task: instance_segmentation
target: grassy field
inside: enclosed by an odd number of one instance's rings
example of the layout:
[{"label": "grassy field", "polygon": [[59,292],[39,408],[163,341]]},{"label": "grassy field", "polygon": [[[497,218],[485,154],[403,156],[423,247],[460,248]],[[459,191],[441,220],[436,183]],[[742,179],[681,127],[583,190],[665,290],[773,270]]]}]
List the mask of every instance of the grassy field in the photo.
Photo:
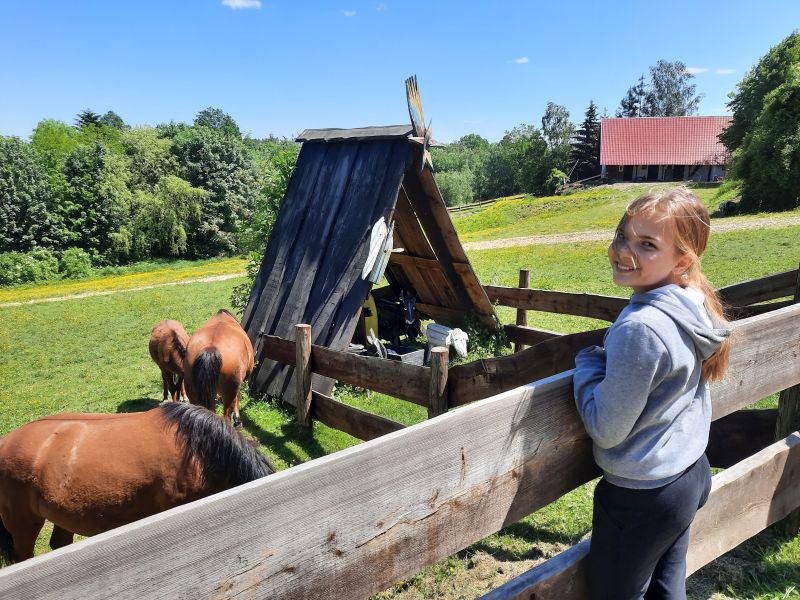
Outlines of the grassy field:
[{"label": "grassy field", "polygon": [[[146,349],[151,327],[162,318],[178,318],[191,333],[219,308],[229,308],[229,292],[242,278],[217,282],[197,283],[57,302],[0,308],[3,327],[0,331],[0,434],[38,417],[62,411],[119,412],[155,407],[162,394],[159,374]],[[542,510],[378,595],[382,598],[472,598],[582,539],[590,530],[592,483],[577,489]],[[800,598],[794,587],[800,579],[800,537],[790,537],[773,528],[709,565],[689,580],[690,597],[697,599],[750,598]],[[611,283],[602,242],[554,246],[532,246],[469,252],[470,258],[482,282],[515,286],[519,268],[530,268],[533,287],[625,295]],[[800,261],[800,226],[781,229],[714,234],[702,265],[713,283],[718,286],[796,267]],[[247,433],[260,441],[280,469],[354,445],[359,440],[315,422],[311,433],[297,429],[292,412],[273,402],[244,398],[242,415]],[[242,261],[220,261],[183,265],[138,274],[133,286],[127,274],[80,282],[86,289],[124,289],[244,270]],[[338,398],[410,425],[425,419],[425,409],[378,394],[367,395],[348,386],[336,386]],[[605,326],[601,321],[530,312],[530,325],[566,332]],[[34,288],[1,291],[5,302],[65,295],[63,282]],[[580,204],[570,220],[568,208],[559,206],[561,226],[577,232],[592,228],[583,220]],[[627,199],[611,198],[604,206],[614,224]],[[504,323],[513,320],[513,309],[500,310]],[[595,221],[601,220],[604,204],[596,200]],[[45,535],[41,536],[36,552],[47,551]],[[709,196],[717,190],[703,189]],[[775,404],[773,397],[762,404]]]}]

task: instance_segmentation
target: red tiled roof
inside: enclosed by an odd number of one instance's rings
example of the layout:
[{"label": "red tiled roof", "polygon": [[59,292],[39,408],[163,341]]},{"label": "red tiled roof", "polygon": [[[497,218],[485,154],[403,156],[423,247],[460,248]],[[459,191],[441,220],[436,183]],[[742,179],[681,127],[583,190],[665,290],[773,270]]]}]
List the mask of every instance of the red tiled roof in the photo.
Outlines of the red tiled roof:
[{"label": "red tiled roof", "polygon": [[605,165],[677,165],[726,164],[729,159],[729,153],[716,137],[729,125],[731,117],[690,116],[682,117],[606,118],[601,120],[601,151],[600,164]]}]

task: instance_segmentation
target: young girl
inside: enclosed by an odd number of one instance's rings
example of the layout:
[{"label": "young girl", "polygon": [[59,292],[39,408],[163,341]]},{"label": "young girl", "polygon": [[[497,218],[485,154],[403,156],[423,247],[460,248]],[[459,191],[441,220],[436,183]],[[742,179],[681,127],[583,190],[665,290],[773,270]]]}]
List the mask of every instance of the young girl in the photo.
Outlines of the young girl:
[{"label": "young girl", "polygon": [[698,509],[706,502],[711,486],[710,468],[704,453],[708,439],[711,416],[711,402],[707,382],[724,377],[730,342],[722,308],[698,261],[706,247],[710,228],[709,212],[691,191],[682,187],[665,193],[646,194],[631,202],[622,218],[608,252],[615,284],[634,289],[630,302],[606,334],[603,347],[584,348],[576,357],[574,388],[577,408],[593,443],[594,457],[604,474],[595,491],[591,548],[589,558],[589,581],[592,598],[622,600],[642,598],[684,599],[689,527]]}]

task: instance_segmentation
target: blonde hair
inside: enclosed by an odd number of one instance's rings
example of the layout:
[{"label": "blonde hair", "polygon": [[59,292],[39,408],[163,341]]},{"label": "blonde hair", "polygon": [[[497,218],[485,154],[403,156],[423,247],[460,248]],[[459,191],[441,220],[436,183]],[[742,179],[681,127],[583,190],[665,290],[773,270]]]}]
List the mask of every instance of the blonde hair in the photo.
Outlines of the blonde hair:
[{"label": "blonde hair", "polygon": [[[710,217],[707,209],[692,191],[684,187],[679,187],[663,192],[652,192],[638,197],[628,205],[623,221],[637,214],[657,214],[667,221],[673,232],[677,251],[681,255],[690,257],[691,262],[681,279],[680,286],[695,288],[703,294],[706,308],[715,327],[727,327],[728,323],[723,305],[701,269],[700,259],[707,246],[710,230]],[[722,379],[727,368],[731,345],[731,337],[725,340],[714,354],[702,362],[701,372],[703,380],[710,381]]]}]

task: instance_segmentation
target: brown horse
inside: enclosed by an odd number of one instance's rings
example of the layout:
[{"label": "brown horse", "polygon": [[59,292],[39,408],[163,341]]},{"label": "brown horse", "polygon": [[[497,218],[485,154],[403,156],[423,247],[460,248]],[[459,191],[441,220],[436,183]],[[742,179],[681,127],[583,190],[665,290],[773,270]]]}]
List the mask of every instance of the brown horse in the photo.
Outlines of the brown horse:
[{"label": "brown horse", "polygon": [[235,317],[227,310],[220,310],[190,337],[184,363],[184,379],[186,391],[190,402],[204,406],[214,412],[216,396],[220,396],[223,402],[225,419],[230,420],[233,414],[233,423],[237,428],[242,424],[239,415],[240,387],[242,382],[252,372],[254,365],[254,352],[251,342]]},{"label": "brown horse", "polygon": [[122,414],[62,414],[41,419],[20,427],[0,439],[0,553],[6,560],[19,561],[32,557],[35,541],[45,519],[55,524],[49,545],[54,549],[72,543],[73,534],[93,535],[173,507],[273,473],[274,469],[267,458],[219,417],[202,408],[179,403],[169,403],[146,412]]},{"label": "brown horse", "polygon": [[175,320],[162,320],[153,327],[149,344],[149,351],[150,355],[160,369],[163,383],[163,400],[167,401],[168,393],[173,401],[178,401],[182,397],[187,397],[183,383],[184,377],[184,363],[186,348],[189,338],[181,323]]}]

